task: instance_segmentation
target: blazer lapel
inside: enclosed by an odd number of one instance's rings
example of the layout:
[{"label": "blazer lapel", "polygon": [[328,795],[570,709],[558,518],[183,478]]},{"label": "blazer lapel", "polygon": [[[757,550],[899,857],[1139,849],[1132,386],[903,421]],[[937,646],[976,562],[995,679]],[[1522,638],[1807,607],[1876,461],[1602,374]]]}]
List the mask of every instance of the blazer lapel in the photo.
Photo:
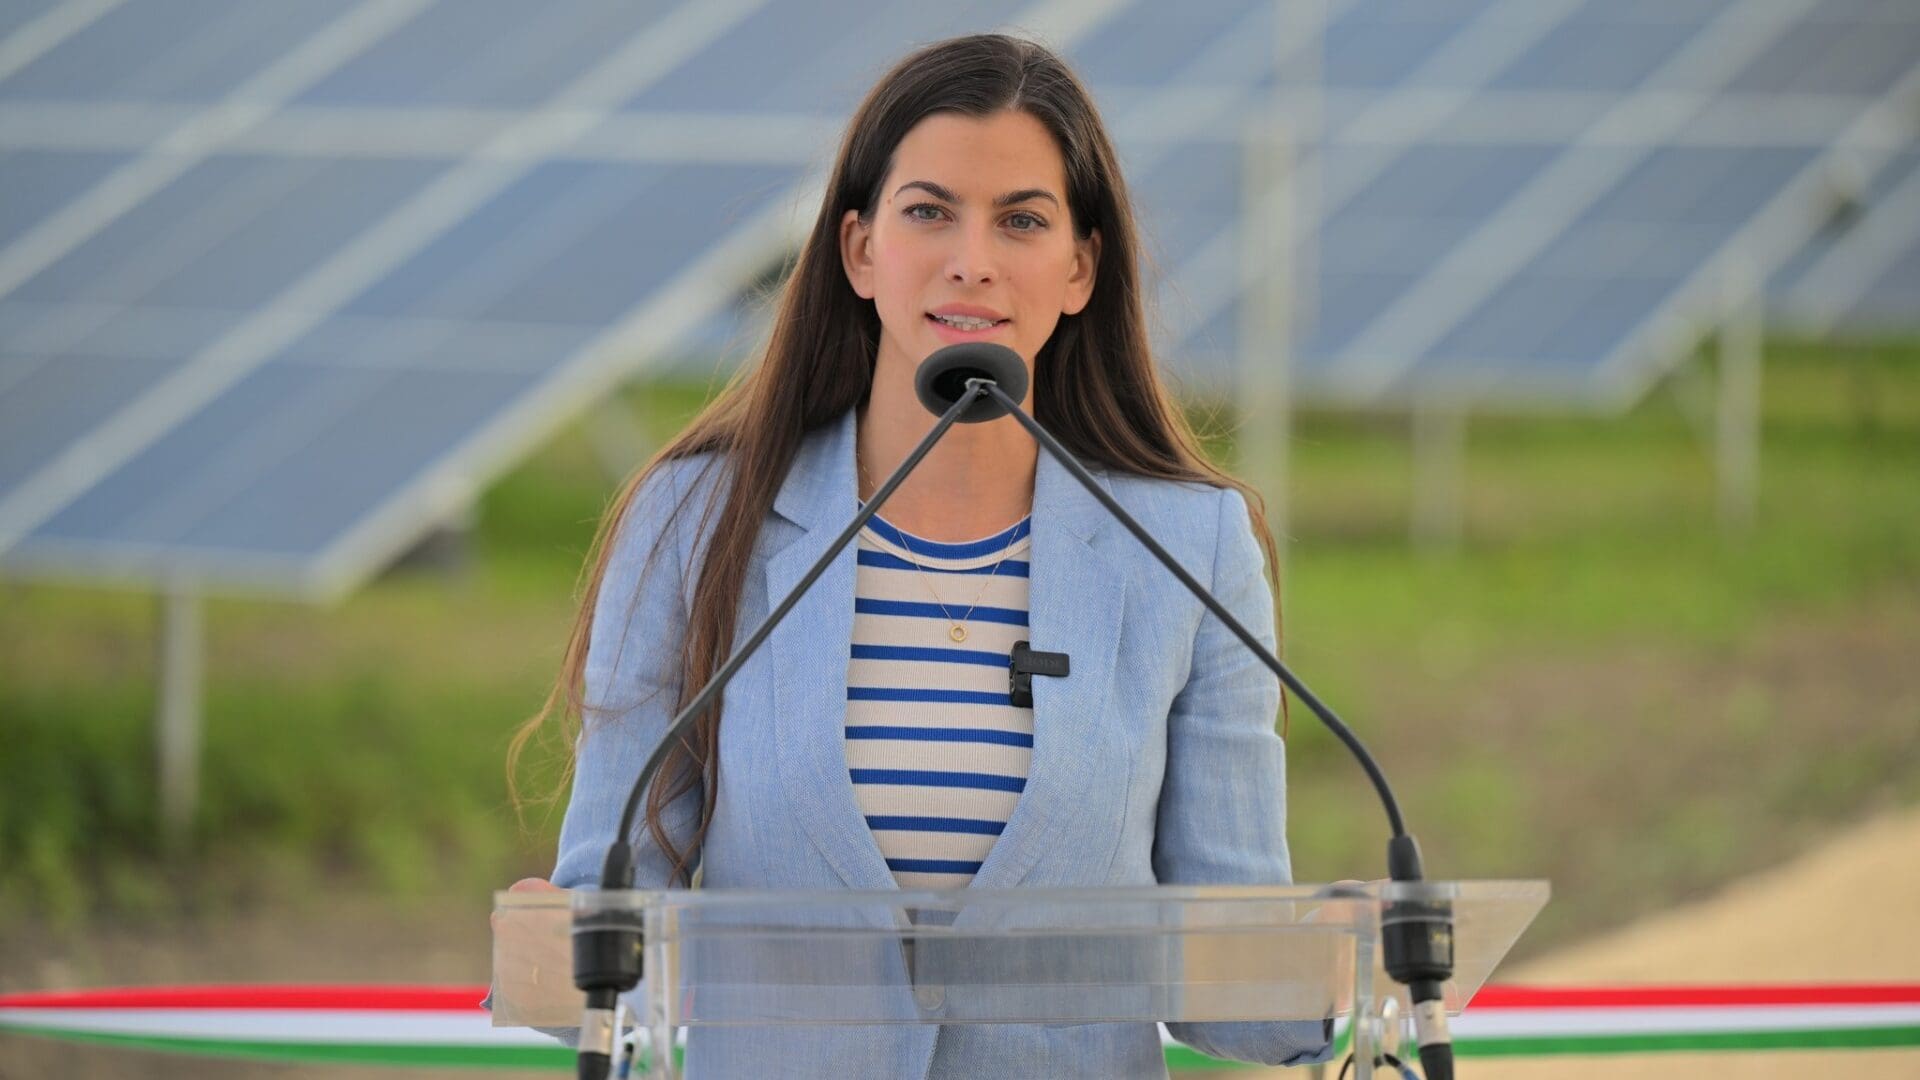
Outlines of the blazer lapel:
[{"label": "blazer lapel", "polygon": [[1090,781],[1107,714],[1126,588],[1125,580],[1106,546],[1130,541],[1094,497],[1043,449],[1036,467],[1029,602],[1029,639],[1036,650],[1069,653],[1069,676],[1034,678],[1034,743],[1027,784],[1006,827],[973,880],[976,888],[1017,885],[1052,846]]},{"label": "blazer lapel", "polygon": [[[851,889],[891,889],[897,886],[855,801],[845,754],[844,723],[856,569],[856,546],[846,546],[770,635],[773,722],[785,801],[826,861]],[[808,436],[775,500],[774,509],[805,532],[769,558],[766,575],[769,611],[799,583],[856,511],[855,411],[849,410],[841,420]]]},{"label": "blazer lapel", "polygon": [[[1034,679],[1034,746],[1027,783],[1009,822],[972,882],[977,888],[1017,885],[1052,846],[1092,776],[1107,714],[1126,591],[1125,578],[1109,546],[1132,541],[1067,471],[1043,451],[1036,466],[1029,603],[1029,638],[1034,649],[1069,653],[1068,677]],[[845,757],[844,725],[848,652],[852,628],[857,553],[852,545],[840,552],[769,638],[773,718],[784,798],[823,857],[850,889],[898,888],[855,801]],[[846,523],[857,505],[854,410],[808,437],[775,501],[774,510],[803,531],[768,559],[766,574],[769,609],[793,589]]]}]

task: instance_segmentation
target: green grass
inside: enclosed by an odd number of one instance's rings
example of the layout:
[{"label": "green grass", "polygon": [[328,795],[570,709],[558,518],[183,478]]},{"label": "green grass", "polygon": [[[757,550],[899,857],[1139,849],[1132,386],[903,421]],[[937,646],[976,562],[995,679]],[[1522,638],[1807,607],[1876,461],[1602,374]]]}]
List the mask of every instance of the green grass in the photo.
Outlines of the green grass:
[{"label": "green grass", "polygon": [[[1825,628],[1870,620],[1880,637],[1920,632],[1920,343],[1833,348],[1777,341],[1769,346],[1758,525],[1732,538],[1716,525],[1710,448],[1684,419],[1685,386],[1664,388],[1623,418],[1483,418],[1470,428],[1466,542],[1452,555],[1415,554],[1406,539],[1412,477],[1401,420],[1310,413],[1297,424],[1285,592],[1288,659],[1380,752],[1439,875],[1553,877],[1557,897],[1528,946],[1554,942],[1700,890],[1817,840],[1821,828],[1882,804],[1920,799],[1920,694],[1906,668],[1824,640]],[[23,914],[68,924],[291,899],[318,884],[351,883],[404,901],[494,886],[547,865],[558,814],[537,809],[522,824],[507,803],[500,761],[511,729],[539,704],[559,657],[581,560],[611,489],[582,431],[570,429],[487,491],[464,573],[398,570],[333,609],[229,600],[209,604],[203,789],[192,849],[172,859],[158,856],[151,741],[155,601],[143,595],[24,585],[0,585],[0,921]],[[1305,879],[1379,876],[1385,828],[1357,770],[1298,706],[1292,716],[1290,822],[1297,874]],[[689,384],[636,389],[625,401],[655,435],[676,429],[709,389]],[[533,787],[552,779],[552,756],[528,765]]]}]

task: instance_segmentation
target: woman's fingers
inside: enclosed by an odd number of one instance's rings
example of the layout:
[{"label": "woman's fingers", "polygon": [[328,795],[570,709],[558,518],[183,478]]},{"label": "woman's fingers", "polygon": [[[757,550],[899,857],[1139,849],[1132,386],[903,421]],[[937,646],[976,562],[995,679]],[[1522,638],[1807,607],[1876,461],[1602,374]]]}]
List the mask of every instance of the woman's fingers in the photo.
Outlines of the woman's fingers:
[{"label": "woman's fingers", "polygon": [[[577,1014],[578,996],[571,984],[571,916],[564,904],[537,900],[524,900],[493,912],[493,984],[496,1016],[516,1025],[543,1024],[560,1027],[570,1022],[568,1016]],[[543,878],[529,877],[515,882],[506,889],[511,894],[564,894],[568,892]]]},{"label": "woman's fingers", "polygon": [[[531,877],[518,880],[508,887],[507,893],[532,893],[563,892],[567,891],[542,878]],[[490,926],[497,932],[501,925],[501,914],[497,911],[490,915]]]}]

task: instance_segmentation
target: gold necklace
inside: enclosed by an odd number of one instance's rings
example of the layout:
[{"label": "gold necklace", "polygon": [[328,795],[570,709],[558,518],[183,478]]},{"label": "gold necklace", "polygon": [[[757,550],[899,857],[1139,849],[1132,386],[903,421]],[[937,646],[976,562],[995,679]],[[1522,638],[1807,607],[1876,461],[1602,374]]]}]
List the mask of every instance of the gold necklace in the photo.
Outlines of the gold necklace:
[{"label": "gold necklace", "polygon": [[[934,588],[924,569],[917,560],[917,554],[907,541],[908,534],[896,528],[900,542],[899,546],[908,553],[908,561],[914,568],[918,577],[950,625],[948,637],[956,643],[964,642],[968,636],[966,623],[976,608],[986,589],[997,575],[1012,547],[1017,542],[1018,536],[1011,536],[991,571],[987,574],[972,603],[960,620],[956,621]],[[870,487],[874,486],[863,462],[857,462],[864,481]]]}]

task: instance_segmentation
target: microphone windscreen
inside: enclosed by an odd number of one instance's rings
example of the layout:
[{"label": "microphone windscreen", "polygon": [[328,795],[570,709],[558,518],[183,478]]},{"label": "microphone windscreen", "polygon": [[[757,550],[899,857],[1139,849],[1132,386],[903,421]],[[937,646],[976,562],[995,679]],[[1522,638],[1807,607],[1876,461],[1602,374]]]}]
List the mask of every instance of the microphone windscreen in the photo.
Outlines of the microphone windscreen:
[{"label": "microphone windscreen", "polygon": [[[946,346],[930,354],[921,364],[916,375],[916,390],[921,403],[937,416],[942,415],[967,392],[967,380],[973,378],[991,379],[1014,402],[1024,401],[1029,380],[1026,366],[1017,353],[1003,345],[987,342],[969,342]],[[1006,415],[1007,410],[992,397],[980,396],[957,418],[958,422],[975,423],[992,420]]]}]

